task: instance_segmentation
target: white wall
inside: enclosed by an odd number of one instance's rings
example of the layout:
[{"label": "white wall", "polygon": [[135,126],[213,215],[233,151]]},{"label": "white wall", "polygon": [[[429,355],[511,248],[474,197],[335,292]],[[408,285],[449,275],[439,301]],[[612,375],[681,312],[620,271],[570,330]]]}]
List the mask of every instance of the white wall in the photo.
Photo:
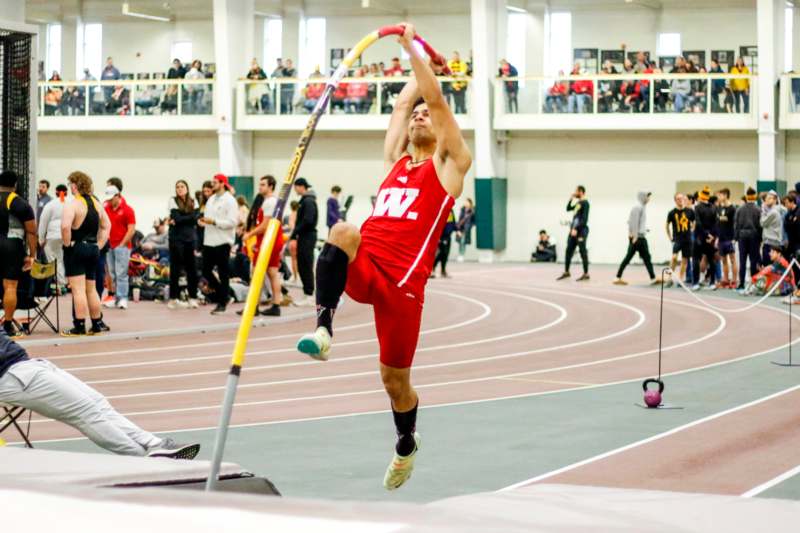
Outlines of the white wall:
[{"label": "white wall", "polygon": [[604,133],[547,134],[524,136],[515,133],[508,146],[508,237],[506,259],[525,260],[529,257],[540,229],[545,228],[557,240],[559,257],[563,258],[567,230],[560,222],[572,219],[564,210],[569,197],[579,183],[587,187],[587,198],[591,201],[589,247],[591,261],[597,263],[618,263],[624,255],[627,245],[627,218],[639,190],[653,192],[653,198],[647,209],[650,247],[654,260],[665,260],[671,252],[663,229],[667,212],[671,209],[676,182],[686,180],[708,181],[713,189],[713,181],[732,180],[754,183],[757,176],[757,144],[755,135],[717,133],[712,135],[655,133],[614,132]]},{"label": "white wall", "polygon": [[[170,55],[172,42],[188,40],[193,43],[193,58],[206,62],[214,62],[213,24],[211,20],[192,20],[167,23],[159,22],[112,22],[103,24],[103,62],[107,56],[113,57],[115,65],[122,73],[157,72],[167,72],[173,59]],[[96,77],[99,73],[93,73]]]},{"label": "white wall", "polygon": [[153,218],[167,216],[167,204],[169,196],[174,195],[174,184],[179,178],[188,181],[193,191],[199,189],[203,181],[211,178],[218,170],[218,153],[217,138],[215,134],[195,134],[177,135],[173,134],[116,132],[112,136],[107,133],[87,134],[55,133],[39,133],[37,177],[47,179],[54,185],[66,182],[66,178],[73,170],[82,170],[92,177],[95,184],[95,194],[101,197],[107,179],[112,176],[119,176],[124,182],[123,194],[134,209],[137,217],[137,229],[145,234],[150,233]]},{"label": "white wall", "polygon": [[755,6],[751,9],[735,8],[674,9],[654,10],[641,8],[596,10],[582,9],[572,11],[572,34],[573,48],[620,49],[623,42],[631,50],[648,50],[655,58],[657,33],[666,32],[681,32],[683,50],[706,50],[709,54],[711,49],[734,50],[737,55],[741,45],[756,45],[756,15]]}]

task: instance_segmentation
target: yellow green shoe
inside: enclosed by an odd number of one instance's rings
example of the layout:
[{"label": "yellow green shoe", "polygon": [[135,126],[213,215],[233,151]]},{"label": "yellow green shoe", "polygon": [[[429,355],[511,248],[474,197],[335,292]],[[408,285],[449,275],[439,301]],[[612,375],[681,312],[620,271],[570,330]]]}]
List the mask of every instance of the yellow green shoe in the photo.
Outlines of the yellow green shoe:
[{"label": "yellow green shoe", "polygon": [[412,453],[407,456],[400,456],[395,452],[394,456],[386,471],[383,484],[387,490],[395,490],[404,484],[411,476],[414,467],[415,457],[420,445],[421,440],[419,434],[414,432],[415,447]]},{"label": "yellow green shoe", "polygon": [[327,362],[331,345],[331,337],[326,328],[322,327],[318,327],[314,333],[305,335],[301,337],[297,344],[298,351],[307,355],[314,359]]}]

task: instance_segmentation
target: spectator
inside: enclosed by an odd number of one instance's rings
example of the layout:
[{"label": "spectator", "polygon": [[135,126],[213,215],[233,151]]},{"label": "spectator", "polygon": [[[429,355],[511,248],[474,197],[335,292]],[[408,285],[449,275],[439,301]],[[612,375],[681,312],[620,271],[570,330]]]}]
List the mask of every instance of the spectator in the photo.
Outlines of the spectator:
[{"label": "spectator", "polygon": [[673,67],[670,72],[672,74],[680,73],[682,69],[684,73],[686,70],[686,61],[682,56],[678,56],[675,60]]},{"label": "spectator", "polygon": [[619,109],[621,111],[639,112],[643,99],[641,92],[641,87],[640,80],[630,79],[626,79],[619,83],[619,90],[621,101]]},{"label": "spectator", "polygon": [[[114,86],[111,94],[106,103],[106,109],[109,114],[127,115],[130,109],[129,92],[122,84]],[[176,92],[177,92],[177,86],[172,86]]]},{"label": "spectator", "polygon": [[238,212],[237,235],[241,236],[243,233],[247,223],[248,217],[250,210],[247,204],[246,198],[242,195],[239,195],[236,199]]},{"label": "spectator", "polygon": [[745,281],[747,261],[750,260],[750,273],[753,277],[758,271],[760,260],[760,249],[762,229],[760,223],[761,212],[756,204],[757,196],[756,191],[750,186],[746,191],[745,202],[736,212],[734,226],[735,239],[738,243],[739,253],[739,284],[738,288],[740,292],[745,290]]},{"label": "spectator", "polygon": [[[225,312],[229,298],[230,256],[231,248],[235,241],[235,232],[238,221],[238,209],[236,200],[230,192],[231,187],[226,175],[218,174],[211,180],[213,193],[208,199],[202,216],[197,223],[204,228],[203,247],[203,275],[209,287],[213,293],[213,299],[217,304],[210,314],[220,314]],[[218,279],[214,274],[214,268],[217,269]]]},{"label": "spectator", "polygon": [[[295,89],[294,83],[282,83],[280,87],[281,97],[281,114],[291,114],[293,110],[293,101]],[[293,63],[291,59],[286,59],[285,64],[282,70],[281,78],[296,78],[297,73],[293,66]]]},{"label": "spectator", "polygon": [[57,273],[56,279],[59,286],[65,287],[66,280],[64,275],[63,252],[63,242],[61,236],[61,223],[63,207],[68,189],[65,185],[59,184],[56,188],[56,192],[57,200],[48,203],[42,211],[39,217],[38,224],[38,231],[39,243],[43,250],[47,261],[50,262],[56,261]]},{"label": "spectator", "polygon": [[765,261],[766,266],[757,273],[752,279],[752,283],[746,294],[759,295],[767,294],[780,280],[780,284],[776,289],[775,294],[782,296],[790,296],[789,301],[791,301],[791,295],[795,290],[795,281],[794,274],[789,267],[789,263],[783,256],[780,247],[769,249],[768,261]]},{"label": "spectator", "polygon": [[[569,90],[569,95],[567,101],[567,113],[582,113],[587,110],[592,98],[593,88],[593,81],[584,79],[582,80],[576,80],[570,83]],[[572,76],[581,76],[580,65],[576,62],[571,73]]]},{"label": "spectator", "polygon": [[[363,82],[354,82],[352,81],[347,83],[346,97],[344,101],[346,113],[364,113],[366,110],[366,105],[368,94],[368,84]],[[363,69],[360,68],[355,70],[355,78],[363,78]]]},{"label": "spectator", "polygon": [[462,114],[466,113],[466,108],[465,101],[468,82],[466,81],[467,71],[467,64],[461,60],[458,52],[454,51],[451,59],[447,64],[452,73],[451,76],[456,80],[450,83],[450,88],[454,104],[454,113],[458,114]]},{"label": "spectator", "polygon": [[[699,113],[705,113],[707,106],[707,98],[706,94],[707,88],[707,81],[703,79],[695,79],[691,81],[691,87],[692,93],[690,97],[690,106],[692,112]],[[700,74],[706,74],[707,72],[704,66],[700,66],[696,72]]]},{"label": "spectator", "polygon": [[340,210],[339,198],[342,190],[340,186],[334,185],[331,190],[331,196],[328,198],[326,208],[326,224],[329,230],[338,222],[343,219]]},{"label": "spectator", "polygon": [[[387,77],[398,76],[404,76],[404,70],[401,64],[399,57],[393,57],[391,64],[387,69],[383,70],[383,74]],[[380,63],[380,68],[383,69],[383,62]]]},{"label": "spectator", "polygon": [[[800,251],[800,208],[798,207],[797,194],[795,190],[789,192],[785,198],[787,213],[784,219],[784,230],[786,237],[786,252],[785,256],[789,261],[798,259],[798,251]],[[796,263],[793,267],[796,280],[800,279],[800,268]]]},{"label": "spectator", "polygon": [[[315,107],[318,101],[324,93],[325,87],[325,83],[309,83],[306,87],[305,92],[305,96],[303,105],[307,112],[311,113]],[[310,76],[310,78],[323,78],[322,74],[318,67]]]},{"label": "spectator", "polygon": [[[379,70],[383,71],[385,77],[393,77],[404,76],[405,72],[398,57],[394,57],[389,68],[384,68],[383,61],[379,65]],[[399,82],[397,83],[386,83],[385,90],[388,97],[396,97],[401,91],[404,85],[404,82]],[[449,102],[449,83],[443,83],[442,85],[446,100]],[[391,112],[392,106],[387,104],[386,109],[382,109],[386,114]]]},{"label": "spectator", "polygon": [[467,198],[460,211],[458,221],[456,226],[457,238],[459,245],[459,254],[457,260],[459,263],[464,261],[467,246],[471,244],[471,239],[472,229],[475,223],[474,216],[475,217],[473,199]]},{"label": "spectator", "polygon": [[[106,63],[106,64],[101,73],[101,80],[117,80],[121,79],[121,75],[118,69],[114,66],[112,57],[108,57]],[[105,104],[110,99],[114,90],[114,86],[103,86],[104,102]]]},{"label": "spectator", "polygon": [[10,338],[22,334],[15,327],[13,320],[17,305],[17,288],[22,272],[31,269],[37,246],[37,231],[34,211],[28,202],[15,192],[19,177],[14,171],[7,170],[0,173],[0,259],[0,275],[2,279],[4,320],[3,329]]},{"label": "spectator", "polygon": [[448,215],[447,221],[444,226],[438,244],[437,251],[433,267],[430,276],[431,278],[435,278],[435,270],[437,265],[441,264],[441,278],[449,278],[446,270],[446,266],[448,261],[452,243],[452,235],[456,228],[456,222],[454,213],[451,209]]},{"label": "spectator", "polygon": [[[45,115],[50,116],[58,114],[61,114],[61,109],[64,90],[63,85],[48,85],[47,88],[44,99],[45,109]],[[58,73],[54,71],[48,82],[60,82],[61,79]]]},{"label": "spectator", "polygon": [[701,273],[707,269],[709,282],[709,288],[716,288],[715,282],[716,272],[714,259],[716,254],[715,244],[718,232],[716,209],[710,204],[711,194],[710,188],[707,186],[698,193],[698,199],[695,209],[695,231],[693,277],[693,290],[700,290]]},{"label": "spectator", "polygon": [[[504,87],[506,98],[506,109],[508,113],[518,113],[518,96],[519,82],[516,80],[512,80],[506,79],[504,82]],[[518,76],[518,70],[505,59],[501,59],[500,63],[499,74],[500,78],[514,78]]]},{"label": "spectator", "polygon": [[774,190],[770,190],[767,194],[762,205],[760,220],[760,224],[762,229],[762,265],[768,265],[771,261],[769,253],[772,248],[780,249],[783,245],[783,217],[778,206],[779,200],[778,194]]},{"label": "spectator", "polygon": [[[726,85],[725,79],[721,78],[716,78],[711,81],[711,112],[722,112],[723,108],[719,99],[724,98]],[[710,64],[711,66],[709,73],[714,75],[725,74],[719,63],[716,59],[712,59]]]},{"label": "spectator", "polygon": [[717,192],[718,199],[717,214],[718,236],[718,250],[722,266],[722,270],[723,278],[719,285],[722,288],[736,289],[738,281],[738,266],[736,260],[734,223],[735,219],[736,208],[730,201],[730,189],[724,188]]},{"label": "spectator", "polygon": [[[202,185],[201,190],[196,193],[198,197],[197,204],[197,213],[198,219],[203,216],[208,199],[213,195],[213,185],[211,180],[205,180]],[[198,239],[197,240],[198,251],[202,251],[204,239],[204,228],[198,224],[196,230]]]},{"label": "spectator", "polygon": [[185,76],[187,71],[180,59],[176,58],[172,61],[172,65],[168,71],[167,76],[168,79],[183,79]]},{"label": "spectator", "polygon": [[47,193],[49,192],[50,184],[48,180],[43,179],[38,182],[37,193],[36,218],[37,221],[40,220],[41,214],[46,204],[50,202],[53,198]]},{"label": "spectator", "polygon": [[[598,81],[598,112],[603,113],[614,112],[615,105],[618,101],[621,93],[620,88],[620,82],[612,79],[602,79]],[[600,75],[613,76],[618,74],[611,61],[607,60],[604,64]]]},{"label": "spectator", "polygon": [[129,285],[129,278],[128,274],[132,243],[136,222],[134,210],[130,207],[122,196],[120,191],[115,185],[108,185],[105,191],[105,209],[111,224],[110,234],[108,239],[110,248],[108,252],[109,270],[115,290],[115,299],[104,302],[105,307],[112,308],[127,309],[128,305]]},{"label": "spectator", "polygon": [[301,177],[294,182],[294,190],[301,197],[297,214],[296,224],[290,236],[290,245],[296,249],[299,274],[302,281],[305,298],[298,301],[296,305],[307,306],[313,306],[317,304],[314,298],[314,273],[313,269],[314,255],[314,248],[316,244],[317,234],[318,213],[315,193],[306,179]]},{"label": "spectator", "polygon": [[[693,245],[693,234],[695,226],[695,214],[693,209],[687,206],[687,198],[682,193],[677,193],[674,197],[675,207],[667,214],[666,229],[667,235],[672,244],[672,255],[671,259],[670,270],[673,272],[677,265],[678,253],[681,257],[680,280],[686,279],[687,266],[693,255],[692,251]],[[671,287],[673,283],[671,278],[667,285]]]},{"label": "spectator", "polygon": [[630,212],[628,222],[628,229],[629,245],[626,255],[619,267],[614,284],[617,285],[628,285],[622,278],[625,269],[637,252],[645,265],[652,284],[658,284],[663,280],[657,279],[652,264],[648,244],[646,238],[647,229],[646,222],[646,206],[649,202],[651,197],[651,192],[639,192],[637,196],[638,204],[633,207]]},{"label": "spectator", "polygon": [[[291,282],[288,283],[293,286],[301,286],[299,279],[299,271],[296,245],[287,247],[291,261]],[[299,201],[290,201],[290,212],[286,217],[285,232],[291,234],[296,226],[298,209],[299,210]]]},{"label": "spectator", "polygon": [[[251,215],[255,223],[243,236],[243,241],[248,242],[252,237],[256,239],[253,250],[253,265],[258,256],[268,225],[277,205],[278,200],[274,193],[277,183],[274,177],[270,175],[265,175],[259,181],[259,195],[262,199],[253,201],[253,208],[256,212]],[[265,288],[269,290],[273,304],[265,310],[256,310],[256,314],[264,316],[280,316],[281,312],[280,308],[282,301],[282,289],[279,271],[281,260],[281,255],[284,245],[283,233],[278,231],[267,265],[267,275],[265,279]],[[242,315],[243,310],[236,313]]]},{"label": "spectator", "polygon": [[155,218],[153,225],[153,232],[144,237],[140,244],[142,253],[145,257],[160,261],[169,250],[169,244],[167,228],[167,219]]},{"label": "spectator", "polygon": [[[270,92],[267,84],[259,83],[254,83],[247,86],[247,95],[248,111],[254,111],[258,109],[263,113],[272,113],[270,98]],[[246,76],[247,79],[256,80],[264,80],[267,78],[266,74],[260,66],[255,58],[252,58],[250,69]]]},{"label": "spectator", "polygon": [[553,113],[555,111],[562,113],[566,110],[568,87],[567,82],[562,79],[564,75],[563,71],[558,71],[559,78],[555,80],[553,85],[548,89],[546,98],[545,99],[545,113]]},{"label": "spectator", "polygon": [[168,438],[163,439],[143,430],[117,412],[103,395],[49,361],[41,358],[31,359],[25,349],[0,332],[0,401],[25,408],[45,417],[60,421],[76,429],[101,448],[120,455],[163,457],[178,459],[193,459],[199,451],[200,444],[181,445]]},{"label": "spectator", "polygon": [[[730,80],[730,86],[733,94],[735,105],[735,109],[737,113],[742,112],[749,113],[749,103],[750,83],[749,78],[743,78],[741,79],[734,79]],[[750,74],[749,68],[746,66],[742,57],[738,57],[733,67],[730,68],[730,74]]]},{"label": "spectator", "polygon": [[570,271],[571,261],[576,248],[578,248],[582,260],[583,274],[577,281],[588,281],[590,278],[588,271],[589,266],[588,253],[586,247],[586,242],[589,232],[588,221],[590,206],[589,201],[585,198],[586,188],[580,184],[570,198],[566,207],[566,212],[573,212],[573,218],[570,225],[570,230],[565,255],[565,270],[557,279],[557,281],[569,278],[571,276]]},{"label": "spectator", "polygon": [[74,199],[63,206],[61,228],[61,237],[64,244],[64,254],[65,272],[71,290],[73,307],[73,328],[61,332],[65,336],[83,336],[87,334],[86,325],[86,317],[91,319],[90,335],[110,330],[103,321],[99,296],[95,282],[99,263],[99,250],[105,246],[112,225],[107,214],[93,194],[93,184],[91,178],[83,172],[73,172],[67,178]]},{"label": "spectator", "polygon": [[543,228],[539,233],[539,239],[536,248],[531,257],[531,262],[556,262],[556,252],[555,245],[550,243],[550,237]]},{"label": "spectator", "polygon": [[[195,259],[195,252],[197,236],[195,229],[197,225],[198,214],[195,208],[195,203],[189,194],[189,184],[184,180],[178,180],[175,186],[175,196],[170,199],[168,224],[169,230],[170,283],[168,309],[175,309],[183,307],[197,308],[199,305],[197,300],[198,274]],[[184,303],[180,298],[179,282],[182,271],[186,273],[187,282],[188,302]]]},{"label": "spectator", "polygon": [[[683,112],[691,93],[691,87],[690,80],[685,78],[681,79],[676,79],[671,80],[671,93],[673,97],[674,110],[677,114]],[[678,74],[685,74],[686,72],[685,68],[681,67],[674,71]]]},{"label": "spectator", "polygon": [[[199,84],[187,84],[184,86],[187,97],[185,100],[186,104],[184,114],[199,114],[204,112],[203,100],[205,92],[205,85]],[[185,75],[185,79],[190,80],[204,80],[205,76],[202,71],[202,62],[199,60],[194,60],[189,71]]]},{"label": "spectator", "polygon": [[[654,79],[652,91],[653,89],[654,112],[666,112],[667,103],[669,99],[668,95],[670,88],[669,82],[666,79],[661,78],[657,79]],[[656,67],[652,69],[654,74],[661,74],[662,70]]]}]

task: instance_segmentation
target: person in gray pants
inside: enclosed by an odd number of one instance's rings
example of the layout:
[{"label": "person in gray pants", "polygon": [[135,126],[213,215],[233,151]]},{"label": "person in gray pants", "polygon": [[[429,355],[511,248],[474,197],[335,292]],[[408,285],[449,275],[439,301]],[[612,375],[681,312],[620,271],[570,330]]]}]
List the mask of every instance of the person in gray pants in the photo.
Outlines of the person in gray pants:
[{"label": "person in gray pants", "polygon": [[75,428],[97,445],[115,454],[135,456],[164,457],[178,459],[193,459],[199,452],[200,444],[178,444],[170,438],[161,438],[145,431],[117,412],[103,395],[49,361],[42,359],[31,359],[25,350],[0,331],[0,402],[25,408],[46,417],[60,421]]},{"label": "person in gray pants", "polygon": [[656,285],[659,281],[656,277],[652,264],[648,244],[646,238],[647,227],[646,226],[646,205],[650,200],[651,192],[639,192],[637,196],[638,202],[631,210],[628,221],[629,237],[629,244],[626,255],[619,267],[614,284],[619,285],[628,285],[622,278],[623,272],[635,254],[638,253],[644,263],[652,283]]}]

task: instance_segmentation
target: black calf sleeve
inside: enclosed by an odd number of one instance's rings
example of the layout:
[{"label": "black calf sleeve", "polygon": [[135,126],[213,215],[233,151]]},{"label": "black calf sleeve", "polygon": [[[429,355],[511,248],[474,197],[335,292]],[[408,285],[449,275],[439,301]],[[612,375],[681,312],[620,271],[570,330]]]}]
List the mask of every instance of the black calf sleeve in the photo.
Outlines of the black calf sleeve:
[{"label": "black calf sleeve", "polygon": [[349,258],[343,250],[332,244],[326,243],[323,247],[317,262],[316,279],[317,290],[316,294],[317,308],[317,327],[325,327],[332,336],[332,325],[333,315],[346,286]]},{"label": "black calf sleeve", "polygon": [[416,445],[414,438],[414,434],[416,427],[416,419],[418,404],[410,410],[405,412],[399,412],[392,408],[394,422],[397,430],[398,438],[396,446],[396,452],[401,456],[408,456],[413,452]]}]

